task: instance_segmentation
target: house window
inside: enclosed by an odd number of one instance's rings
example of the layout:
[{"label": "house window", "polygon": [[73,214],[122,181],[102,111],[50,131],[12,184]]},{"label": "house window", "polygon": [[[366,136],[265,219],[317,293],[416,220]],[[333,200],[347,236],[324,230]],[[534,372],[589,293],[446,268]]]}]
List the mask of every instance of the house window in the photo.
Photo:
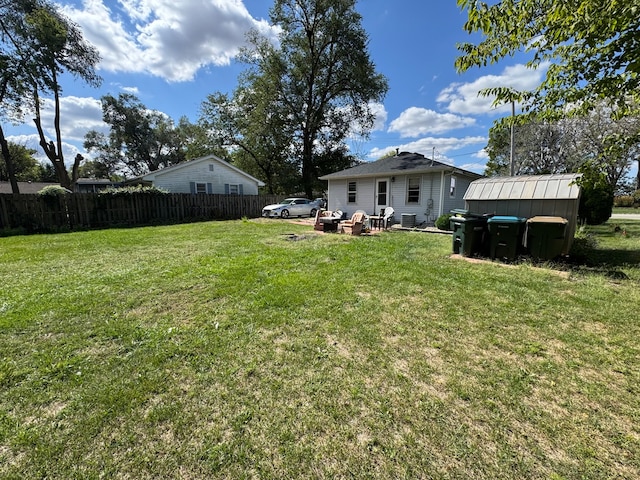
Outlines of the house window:
[{"label": "house window", "polygon": [[209,171],[212,172],[214,171],[214,164],[212,163],[210,164],[209,165]]},{"label": "house window", "polygon": [[229,194],[235,195],[239,194],[239,185],[235,184],[229,184]]},{"label": "house window", "polygon": [[452,176],[451,175],[450,184],[450,197],[455,197],[456,191],[456,177]]},{"label": "house window", "polygon": [[196,183],[196,193],[199,194],[207,193],[207,187],[206,183]]},{"label": "house window", "polygon": [[420,177],[414,177],[412,178],[408,178],[407,187],[407,204],[420,204]]},{"label": "house window", "polygon": [[354,182],[348,182],[348,203],[356,203],[357,184],[354,180]]}]

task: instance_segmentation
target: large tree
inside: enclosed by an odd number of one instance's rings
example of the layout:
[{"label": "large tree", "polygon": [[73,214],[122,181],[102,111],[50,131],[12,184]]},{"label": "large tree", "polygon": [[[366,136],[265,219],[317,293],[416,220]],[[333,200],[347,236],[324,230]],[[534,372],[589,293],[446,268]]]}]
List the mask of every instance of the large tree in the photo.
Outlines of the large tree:
[{"label": "large tree", "polygon": [[107,94],[101,98],[104,122],[111,126],[108,136],[96,131],[89,131],[85,137],[84,146],[88,151],[97,153],[96,161],[102,163],[111,176],[119,172],[136,176],[184,161],[185,155],[181,135],[170,118],[160,112],[149,110],[134,94],[122,93],[115,97]]},{"label": "large tree", "polygon": [[479,33],[483,36],[479,43],[462,43],[458,47],[462,54],[455,62],[460,72],[476,66],[485,66],[523,51],[531,53],[529,67],[536,68],[549,64],[544,82],[533,91],[515,92],[507,88],[495,88],[499,101],[520,100],[527,109],[546,113],[573,111],[586,112],[606,98],[618,105],[616,113],[624,115],[635,111],[637,103],[628,102],[640,96],[640,3],[636,0],[619,1],[603,0],[503,0],[489,4],[474,0],[458,0],[458,5],[467,10],[468,19],[464,27],[469,33]]},{"label": "large tree", "polygon": [[[461,71],[494,63],[520,52],[530,53],[528,66],[532,68],[547,68],[544,81],[532,91],[515,91],[508,87],[499,85],[484,92],[496,96],[496,103],[519,101],[526,115],[554,120],[571,116],[584,116],[605,102],[614,119],[638,115],[640,94],[640,2],[636,0],[618,1],[600,0],[502,0],[489,4],[472,0],[457,0],[459,6],[467,10],[468,19],[463,28],[471,34],[479,33],[482,37],[478,43],[463,43],[457,46],[462,54],[456,61],[456,67]],[[608,140],[613,150],[623,143],[628,150],[638,143],[640,136],[616,136]],[[640,171],[636,182],[640,184]]]},{"label": "large tree", "polygon": [[[8,148],[12,162],[13,172],[14,178],[18,181],[40,181],[42,177],[42,167],[34,157],[36,151],[23,145],[16,144],[12,142],[8,142]],[[0,154],[0,181],[6,181],[10,179],[10,175],[7,167],[8,167],[4,154]]]},{"label": "large tree", "polygon": [[[603,176],[604,181],[613,190],[620,188],[633,163],[640,157],[640,143],[629,141],[634,138],[640,138],[640,117],[630,116],[614,119],[608,108],[601,104],[594,107],[592,111],[582,116],[562,119],[558,121],[532,121],[515,125],[514,158],[514,174],[576,173],[588,161],[590,171],[598,170]],[[488,144],[486,148],[489,157],[485,175],[508,175],[510,168],[510,138],[508,125],[496,124],[490,131]]]},{"label": "large tree", "polygon": [[24,40],[26,25],[26,16],[36,8],[37,4],[34,0],[0,0],[0,151],[5,163],[6,174],[11,184],[13,193],[19,193],[12,152],[1,123],[7,121],[18,122],[22,120],[25,109],[30,104],[24,100],[31,94],[33,81],[40,81],[40,86],[44,85],[39,77],[35,73],[36,62]]},{"label": "large tree", "polygon": [[[263,99],[263,113],[274,117],[269,120],[281,122],[283,128],[290,136],[286,147],[280,147],[280,141],[273,142],[287,157],[295,161],[301,178],[300,187],[309,197],[318,186],[317,177],[327,170],[328,161],[333,167],[339,153],[344,151],[344,141],[353,131],[354,125],[359,125],[364,135],[372,129],[374,116],[369,103],[382,101],[388,89],[386,78],[377,73],[367,51],[368,37],[361,24],[361,17],[355,8],[356,0],[276,0],[270,12],[271,23],[281,28],[278,47],[273,46],[255,36],[251,38],[253,47],[243,58],[252,62],[253,69],[246,82],[246,91]],[[351,161],[350,157],[340,156],[345,164]]]},{"label": "large tree", "polygon": [[[95,71],[100,58],[97,49],[84,40],[81,29],[69,19],[60,13],[56,6],[43,0],[32,1],[34,8],[26,13],[24,19],[22,38],[23,43],[22,52],[32,58],[33,66],[31,77],[32,99],[35,112],[34,120],[40,140],[40,144],[55,170],[61,186],[72,189],[78,177],[78,169],[83,156],[77,155],[74,160],[71,177],[66,167],[63,152],[63,140],[61,132],[60,100],[62,88],[60,81],[61,74],[65,72],[93,86],[98,86],[102,80]],[[41,97],[49,92],[53,94],[54,117],[53,122],[55,141],[48,139],[44,132],[41,113]]]}]

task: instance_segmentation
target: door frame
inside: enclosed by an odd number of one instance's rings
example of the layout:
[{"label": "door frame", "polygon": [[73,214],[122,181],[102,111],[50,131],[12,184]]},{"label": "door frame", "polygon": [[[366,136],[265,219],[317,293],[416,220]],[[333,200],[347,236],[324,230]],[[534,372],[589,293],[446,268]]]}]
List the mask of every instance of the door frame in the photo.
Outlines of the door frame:
[{"label": "door frame", "polygon": [[[390,206],[390,180],[387,176],[386,178],[376,178],[374,188],[374,214],[378,214],[380,210],[389,206]],[[381,183],[386,183],[386,201],[383,205],[379,202],[380,186]]]}]

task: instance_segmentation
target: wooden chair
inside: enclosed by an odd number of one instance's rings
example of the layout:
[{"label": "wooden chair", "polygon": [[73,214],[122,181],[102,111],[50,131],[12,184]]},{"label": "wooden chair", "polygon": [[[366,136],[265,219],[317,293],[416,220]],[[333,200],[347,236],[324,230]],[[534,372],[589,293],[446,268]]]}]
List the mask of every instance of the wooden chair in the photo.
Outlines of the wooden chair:
[{"label": "wooden chair", "polygon": [[339,231],[342,233],[347,233],[353,235],[360,235],[362,232],[365,218],[365,214],[361,212],[357,212],[352,215],[351,219],[340,222],[339,227]]}]

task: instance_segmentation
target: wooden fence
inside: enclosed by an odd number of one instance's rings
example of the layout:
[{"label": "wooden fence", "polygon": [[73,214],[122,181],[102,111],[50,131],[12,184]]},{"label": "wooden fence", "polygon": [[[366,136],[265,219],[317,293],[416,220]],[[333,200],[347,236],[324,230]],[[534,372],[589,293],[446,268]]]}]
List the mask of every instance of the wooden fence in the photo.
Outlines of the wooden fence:
[{"label": "wooden fence", "polygon": [[62,196],[45,196],[29,194],[0,194],[0,231],[22,230],[28,233],[64,231],[142,225],[179,223],[206,220],[222,220],[260,217],[263,206],[281,201],[283,197],[272,195],[255,195],[167,194],[139,193],[122,195],[105,195],[89,193],[76,193]]}]

